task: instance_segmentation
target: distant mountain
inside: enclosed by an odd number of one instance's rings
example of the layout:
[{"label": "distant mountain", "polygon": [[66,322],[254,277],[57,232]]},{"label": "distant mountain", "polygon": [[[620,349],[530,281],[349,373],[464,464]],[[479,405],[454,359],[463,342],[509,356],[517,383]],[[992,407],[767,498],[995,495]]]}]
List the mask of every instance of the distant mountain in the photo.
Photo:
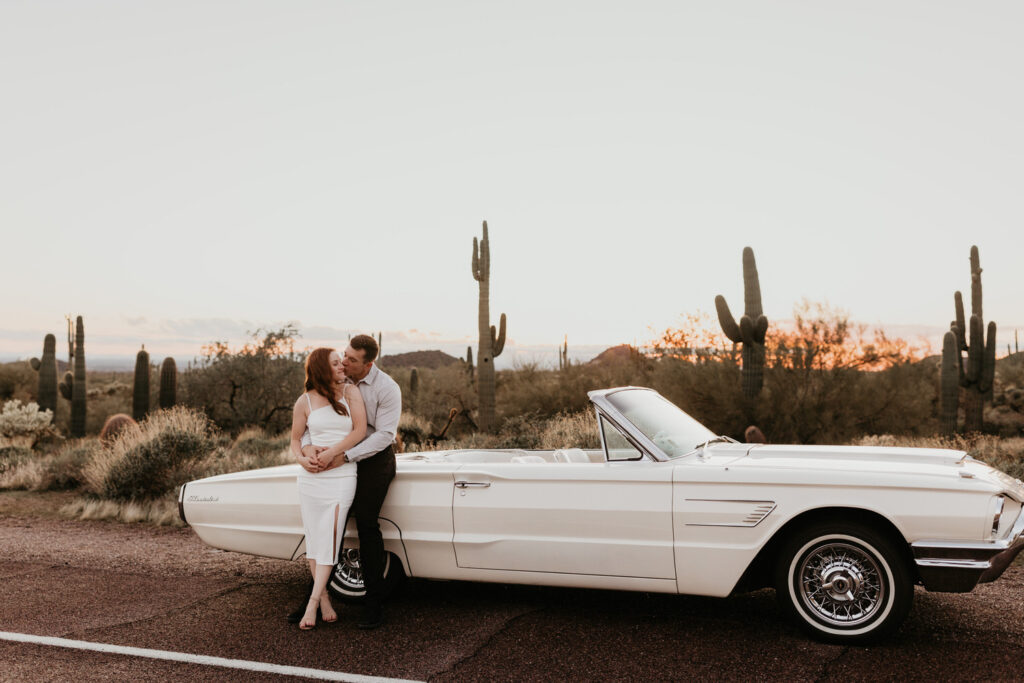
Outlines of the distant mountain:
[{"label": "distant mountain", "polygon": [[637,357],[640,353],[638,349],[628,344],[623,344],[607,348],[590,361],[591,364],[614,363],[618,363],[625,362]]},{"label": "distant mountain", "polygon": [[463,362],[462,360],[439,350],[428,350],[426,351],[416,351],[382,356],[379,362],[384,369],[395,368],[417,368],[436,369]]}]

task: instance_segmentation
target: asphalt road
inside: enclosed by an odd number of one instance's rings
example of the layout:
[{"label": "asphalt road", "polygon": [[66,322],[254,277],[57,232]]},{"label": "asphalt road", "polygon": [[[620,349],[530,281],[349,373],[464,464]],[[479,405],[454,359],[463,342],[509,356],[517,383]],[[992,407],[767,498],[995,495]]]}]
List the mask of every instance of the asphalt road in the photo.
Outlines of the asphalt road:
[{"label": "asphalt road", "polygon": [[[305,582],[302,564],[255,558],[206,548],[187,530],[110,523],[0,516],[0,630],[370,675],[432,681],[615,680],[1001,680],[1024,679],[1024,567],[1014,564],[1000,581],[965,595],[934,594],[918,589],[909,619],[891,643],[870,647],[842,647],[811,642],[783,619],[769,590],[724,599],[447,582],[410,581],[387,607],[388,624],[375,632],[358,631],[356,610],[342,607],[340,621],[305,633],[285,623],[284,614],[302,599]],[[285,680],[281,676],[0,641],[0,680],[124,680],[155,675],[162,680]]]}]

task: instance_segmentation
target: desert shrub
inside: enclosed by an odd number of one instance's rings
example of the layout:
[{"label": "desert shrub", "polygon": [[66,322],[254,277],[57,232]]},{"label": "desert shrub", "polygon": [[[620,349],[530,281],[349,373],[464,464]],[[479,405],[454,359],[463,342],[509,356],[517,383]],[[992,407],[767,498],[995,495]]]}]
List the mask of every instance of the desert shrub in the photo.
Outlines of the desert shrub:
[{"label": "desert shrub", "polygon": [[220,428],[231,433],[237,433],[249,426],[258,426],[272,433],[280,432],[290,426],[292,410],[295,400],[302,392],[304,377],[303,365],[304,355],[294,350],[294,341],[298,334],[296,329],[289,326],[276,331],[255,331],[251,341],[238,350],[232,350],[223,342],[215,342],[203,348],[203,354],[197,365],[191,366],[182,374],[180,392],[182,403],[202,411]]},{"label": "desert shrub", "polygon": [[527,414],[546,420],[566,412],[571,413],[582,411],[589,407],[588,391],[626,385],[652,386],[657,364],[631,348],[628,353],[605,360],[573,365],[561,370],[543,369],[534,364],[519,364],[516,369],[497,372],[497,405],[499,417],[506,418]]},{"label": "desert shrub", "polygon": [[290,435],[287,431],[275,436],[267,434],[264,430],[257,428],[248,428],[239,434],[231,446],[231,451],[239,453],[260,456],[276,454],[289,446]]},{"label": "desert shrub", "polygon": [[50,475],[47,484],[48,490],[69,490],[79,488],[85,481],[84,470],[100,448],[100,444],[94,441],[88,441],[84,440],[67,445],[48,459],[47,466]]},{"label": "desert shrub", "polygon": [[542,426],[547,421],[541,418],[537,413],[523,413],[507,417],[502,422],[497,436],[495,448],[511,448],[540,449]]},{"label": "desert shrub", "polygon": [[34,401],[24,405],[20,400],[14,399],[4,403],[0,416],[0,445],[13,445],[31,447],[37,440],[54,432],[52,421],[53,414],[51,410],[40,411],[38,406]]},{"label": "desert shrub", "polygon": [[996,378],[1001,385],[1008,386],[1024,387],[1024,352],[1018,352],[998,360],[996,366]]},{"label": "desert shrub", "polygon": [[692,362],[667,356],[658,361],[650,386],[717,434],[726,434],[737,438],[751,422],[746,415],[747,404],[742,394],[739,365],[728,358],[715,360],[704,358]]},{"label": "desert shrub", "polygon": [[211,435],[213,427],[202,413],[182,407],[155,412],[138,425],[130,426],[108,448],[98,451],[85,467],[84,474],[88,490],[99,497],[115,500],[150,499],[162,496],[193,477],[196,464],[208,456],[214,448],[214,440]]},{"label": "desert shrub", "polygon": [[19,446],[5,446],[0,448],[0,475],[12,470],[23,463],[37,457],[31,449]]},{"label": "desert shrub", "polygon": [[716,334],[691,327],[708,323],[698,316],[689,316],[681,330],[668,330],[652,346],[652,352],[661,356],[652,386],[714,431],[741,439],[747,425],[758,424],[771,442],[838,443],[868,432],[927,434],[936,430],[937,373],[934,366],[917,362],[922,350],[851,322],[846,312],[826,305],[804,301],[795,308],[793,329],[770,328],[767,342],[763,392],[754,400],[747,400],[741,393],[739,353]]},{"label": "desert shrub", "polygon": [[400,452],[412,452],[420,450],[422,445],[426,442],[428,436],[433,433],[429,422],[424,418],[412,412],[404,411],[401,415],[397,434],[401,444]]},{"label": "desert shrub", "polygon": [[538,448],[545,449],[577,448],[590,449],[600,448],[600,441],[596,417],[593,410],[587,410],[577,413],[559,415],[547,421],[540,433]]},{"label": "desert shrub", "polygon": [[198,467],[203,476],[254,469],[290,463],[294,461],[289,452],[290,432],[283,432],[275,436],[269,434],[258,428],[249,428],[242,431],[234,441],[218,448],[214,448]]},{"label": "desert shrub", "polygon": [[38,375],[25,361],[17,361],[13,362],[0,364],[0,400],[16,399],[27,402],[37,399]]},{"label": "desert shrub", "polygon": [[[419,369],[419,388],[415,411],[405,410],[402,415],[416,415],[423,420],[424,424],[410,425],[410,429],[421,429],[423,438],[432,433],[438,433],[447,421],[451,408],[459,411],[460,418],[456,420],[449,432],[450,437],[456,436],[470,429],[475,430],[475,424],[466,421],[464,416],[473,414],[477,407],[477,392],[465,369],[457,365],[453,365],[434,369]],[[408,386],[408,373],[402,373],[401,377]]]}]

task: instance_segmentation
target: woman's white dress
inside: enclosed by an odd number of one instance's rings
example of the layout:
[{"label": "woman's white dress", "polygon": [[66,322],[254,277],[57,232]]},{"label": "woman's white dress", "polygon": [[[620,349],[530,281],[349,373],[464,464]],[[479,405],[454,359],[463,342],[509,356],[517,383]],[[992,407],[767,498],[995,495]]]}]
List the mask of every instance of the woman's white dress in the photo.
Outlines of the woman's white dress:
[{"label": "woman's white dress", "polygon": [[[306,557],[321,565],[336,564],[340,542],[349,508],[355,496],[357,463],[346,463],[336,468],[317,473],[311,473],[302,468],[297,480],[305,539]],[[313,410],[308,392],[306,396],[310,411],[306,422],[312,445],[329,447],[343,440],[352,431],[352,420],[350,415],[341,416],[329,405]],[[339,526],[337,539],[333,538],[336,512]],[[347,402],[343,398],[339,401],[350,412]]]}]

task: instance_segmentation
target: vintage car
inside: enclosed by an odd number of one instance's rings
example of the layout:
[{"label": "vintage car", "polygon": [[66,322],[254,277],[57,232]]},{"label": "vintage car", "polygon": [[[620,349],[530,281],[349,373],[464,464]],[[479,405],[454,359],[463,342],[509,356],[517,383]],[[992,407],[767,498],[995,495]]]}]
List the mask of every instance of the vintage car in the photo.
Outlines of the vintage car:
[{"label": "vintage car", "polygon": [[[785,610],[813,636],[833,643],[871,642],[894,632],[908,613],[917,583],[932,591],[963,592],[999,577],[1024,544],[1024,483],[955,450],[746,444],[716,435],[653,390],[627,387],[589,392],[598,419],[600,450],[456,450],[402,454],[380,518],[388,554],[387,581],[410,577],[721,596],[773,585]],[[217,548],[284,559],[298,559],[305,551],[295,480],[298,464],[222,475],[190,482],[180,489],[180,514],[204,542]],[[350,523],[330,587],[337,596],[360,596],[362,587],[354,523]]]}]

